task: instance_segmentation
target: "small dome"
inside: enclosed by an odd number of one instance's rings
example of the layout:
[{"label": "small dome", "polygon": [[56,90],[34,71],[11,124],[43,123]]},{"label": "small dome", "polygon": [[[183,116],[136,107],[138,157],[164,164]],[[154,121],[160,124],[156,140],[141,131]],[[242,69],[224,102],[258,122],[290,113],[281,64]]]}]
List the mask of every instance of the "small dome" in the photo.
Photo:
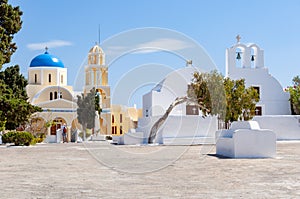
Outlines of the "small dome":
[{"label": "small dome", "polygon": [[103,49],[97,44],[91,48],[89,52],[90,53],[103,53]]},{"label": "small dome", "polygon": [[43,54],[41,54],[32,59],[31,64],[30,62],[30,67],[57,67],[64,68],[64,64],[63,63],[60,59],[55,56],[50,54],[47,51]]}]

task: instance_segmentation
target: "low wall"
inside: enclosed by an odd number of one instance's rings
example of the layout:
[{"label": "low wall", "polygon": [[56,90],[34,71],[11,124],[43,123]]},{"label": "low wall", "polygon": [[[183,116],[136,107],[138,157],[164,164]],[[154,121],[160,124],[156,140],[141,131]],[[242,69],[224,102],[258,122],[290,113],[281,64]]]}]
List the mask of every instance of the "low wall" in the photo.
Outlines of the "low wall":
[{"label": "low wall", "polygon": [[257,116],[253,118],[253,120],[258,122],[261,129],[269,129],[275,132],[276,134],[277,140],[299,140],[300,138],[300,115],[271,115],[269,116]]},{"label": "low wall", "polygon": [[[162,127],[158,130],[158,136],[162,136],[163,144],[189,145],[190,144],[215,144],[215,133],[217,130],[217,117],[208,117],[204,118],[197,116],[189,115],[187,116],[169,116]],[[147,117],[139,119],[139,125],[136,131],[139,132],[144,132],[144,137],[148,138],[151,128],[156,121],[161,117],[159,116],[155,116],[153,117]]]}]

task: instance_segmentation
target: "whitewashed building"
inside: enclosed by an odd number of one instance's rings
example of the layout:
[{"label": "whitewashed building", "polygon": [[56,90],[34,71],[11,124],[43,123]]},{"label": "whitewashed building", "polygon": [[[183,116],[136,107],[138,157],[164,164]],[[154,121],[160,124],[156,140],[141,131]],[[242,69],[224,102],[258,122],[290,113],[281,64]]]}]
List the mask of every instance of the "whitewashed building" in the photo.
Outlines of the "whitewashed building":
[{"label": "whitewashed building", "polygon": [[260,100],[257,104],[256,111],[256,115],[289,115],[291,114],[289,98],[289,93],[284,92],[283,88],[279,82],[269,73],[268,68],[264,64],[264,50],[257,45],[253,43],[246,44],[240,43],[240,38],[241,37],[237,36],[237,43],[231,47],[226,49],[226,77],[233,79],[239,79],[244,78],[247,87],[253,86],[257,90],[259,94]]},{"label": "whitewashed building", "polygon": [[[217,129],[217,117],[209,117],[203,118],[197,106],[187,103],[182,103],[175,107],[170,114],[164,125],[159,129],[157,138],[159,143],[180,145],[214,143],[215,133]],[[137,132],[143,132],[145,141],[146,142],[153,124],[163,115],[170,105],[174,102],[177,97],[183,97],[187,95],[188,85],[190,84],[193,77],[193,73],[197,71],[201,72],[199,69],[188,65],[187,67],[176,70],[169,74],[149,92],[143,96],[143,118],[140,118],[138,124]]]}]

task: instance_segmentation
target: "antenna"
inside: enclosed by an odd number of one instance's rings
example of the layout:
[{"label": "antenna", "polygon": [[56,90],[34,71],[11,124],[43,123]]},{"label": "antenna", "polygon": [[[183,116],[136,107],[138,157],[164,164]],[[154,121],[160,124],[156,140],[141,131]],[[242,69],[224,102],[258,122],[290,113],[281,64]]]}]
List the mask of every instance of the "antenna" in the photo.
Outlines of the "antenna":
[{"label": "antenna", "polygon": [[98,26],[98,43],[100,46],[100,23]]}]

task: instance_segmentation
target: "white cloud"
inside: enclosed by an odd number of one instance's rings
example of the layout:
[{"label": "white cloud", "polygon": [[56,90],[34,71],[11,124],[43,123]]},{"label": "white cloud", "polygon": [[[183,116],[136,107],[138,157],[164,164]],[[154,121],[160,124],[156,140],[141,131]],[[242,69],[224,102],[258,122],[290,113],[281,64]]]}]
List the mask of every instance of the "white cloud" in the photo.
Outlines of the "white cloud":
[{"label": "white cloud", "polygon": [[32,43],[27,45],[27,47],[31,50],[41,50],[46,48],[44,47],[52,48],[56,48],[66,46],[71,46],[72,44],[71,42],[62,40],[53,40],[51,41],[44,42],[38,43]]},{"label": "white cloud", "polygon": [[110,46],[106,51],[107,54],[116,54],[123,53],[129,51],[135,54],[141,54],[158,52],[163,51],[176,51],[185,49],[193,47],[188,43],[177,39],[163,38],[159,38],[161,39],[157,39],[147,42],[136,45],[130,46]]},{"label": "white cloud", "polygon": [[183,41],[175,39],[164,38],[160,38],[162,39],[159,39],[144,43],[137,46],[137,51],[134,53],[149,53],[163,51],[165,50],[170,51],[177,51],[192,47],[189,44]]}]

